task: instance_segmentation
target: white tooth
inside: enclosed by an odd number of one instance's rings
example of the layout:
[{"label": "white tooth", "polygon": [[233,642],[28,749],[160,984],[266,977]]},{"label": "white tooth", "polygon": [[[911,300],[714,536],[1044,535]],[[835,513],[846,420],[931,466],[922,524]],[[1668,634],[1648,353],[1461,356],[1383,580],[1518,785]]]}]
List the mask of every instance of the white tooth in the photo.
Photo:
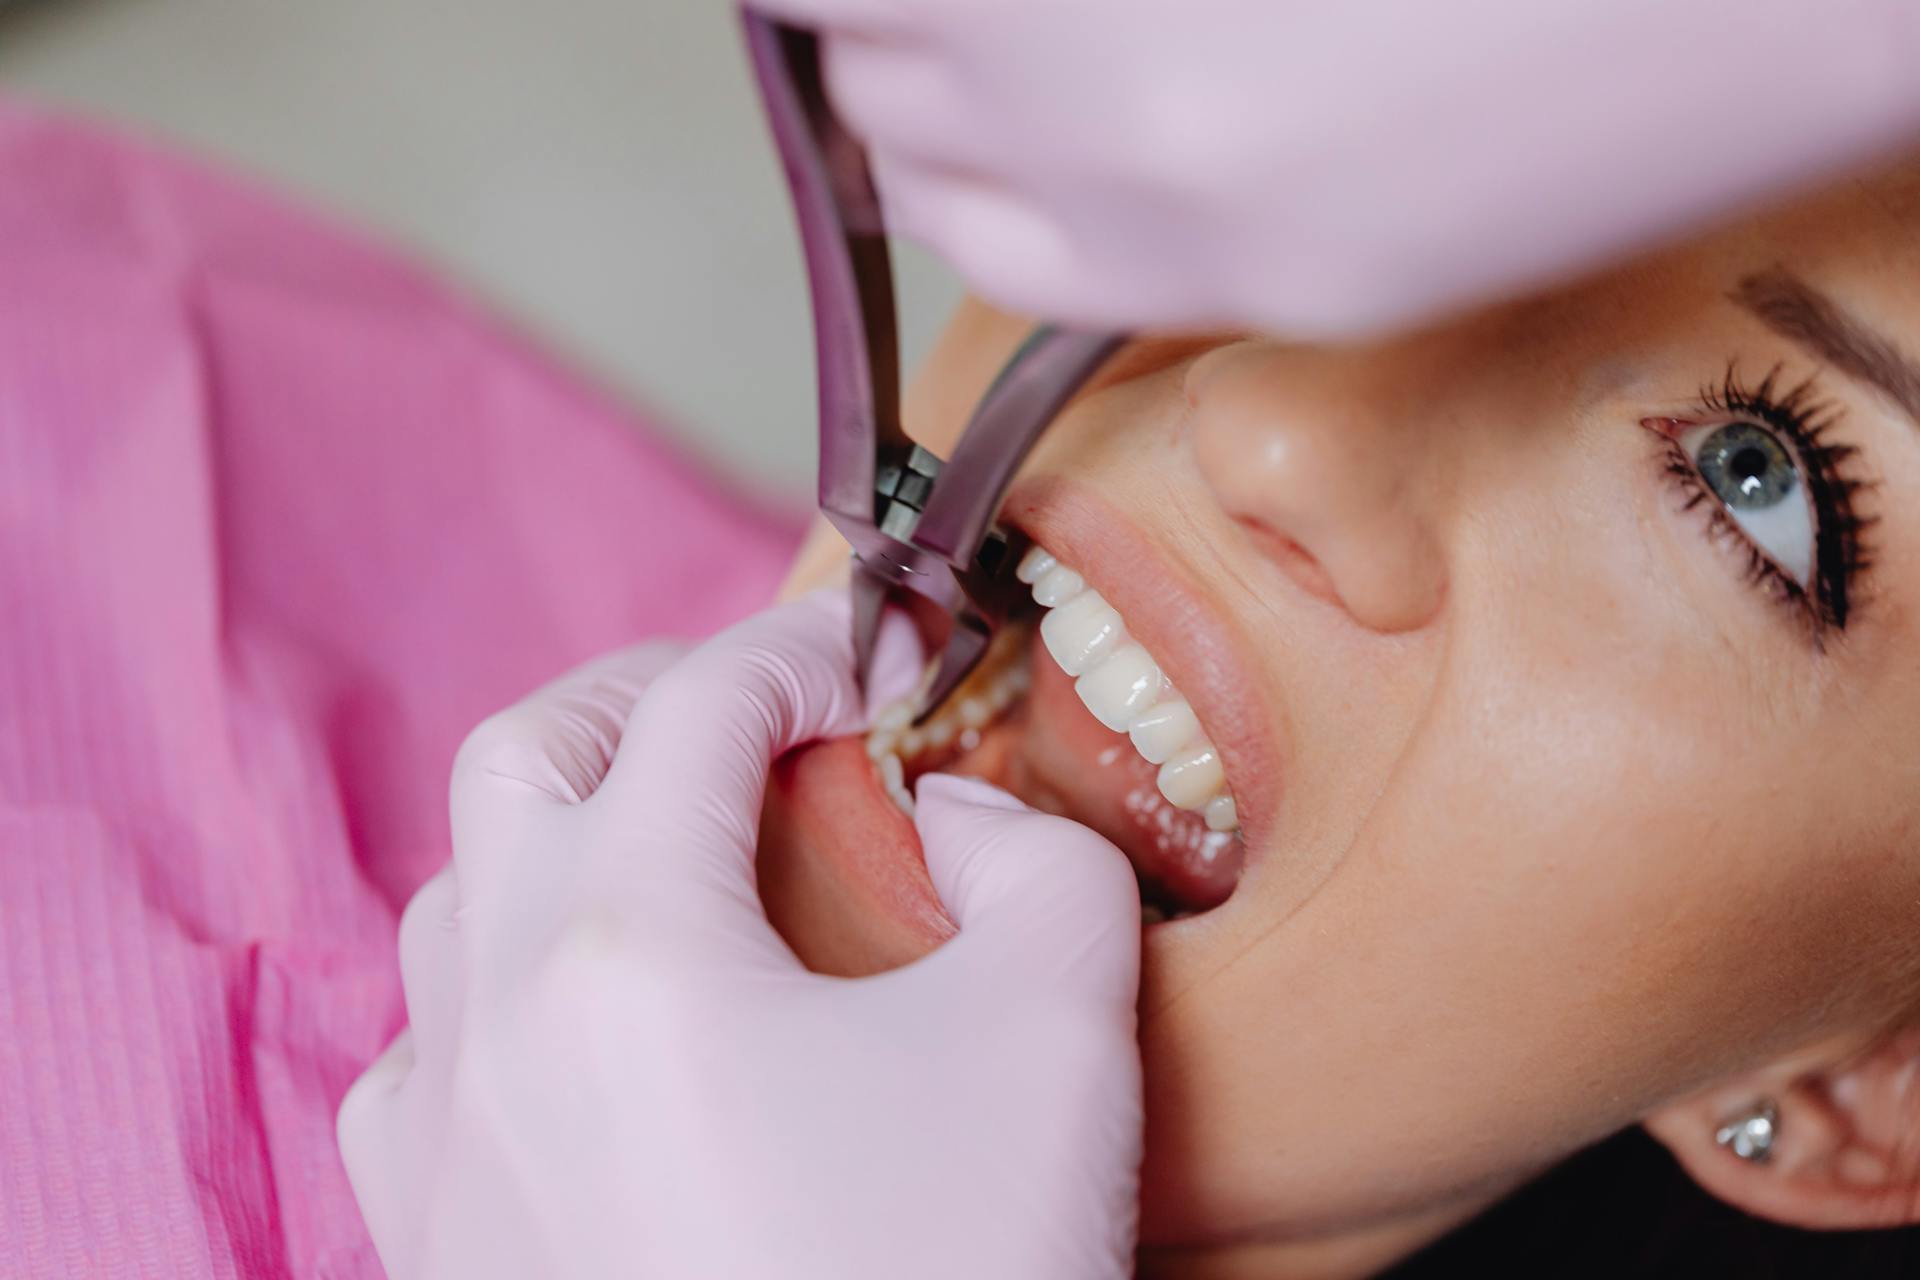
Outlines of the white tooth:
[{"label": "white tooth", "polygon": [[1206,824],[1210,830],[1223,832],[1237,830],[1239,826],[1235,801],[1231,795],[1219,794],[1209,801],[1203,811]]},{"label": "white tooth", "polygon": [[931,721],[924,729],[928,745],[936,749],[943,748],[951,742],[956,731],[956,727],[952,721],[944,718]]},{"label": "white tooth", "polygon": [[1134,721],[1129,731],[1134,747],[1143,758],[1154,764],[1161,764],[1182,747],[1200,738],[1200,727],[1190,705],[1177,694],[1152,705],[1147,712]]},{"label": "white tooth", "polygon": [[975,729],[984,727],[992,717],[992,709],[985,700],[975,697],[968,697],[960,702],[957,711],[959,722],[964,728]]},{"label": "white tooth", "polygon": [[1125,643],[1078,678],[1075,687],[1083,703],[1107,728],[1123,733],[1134,718],[1149,707],[1160,690],[1161,674],[1150,654],[1137,644]]},{"label": "white tooth", "polygon": [[879,760],[879,769],[881,776],[889,791],[904,790],[904,768],[899,755],[888,754]]},{"label": "white tooth", "polygon": [[1043,642],[1056,663],[1069,675],[1078,676],[1118,646],[1125,634],[1120,615],[1094,590],[1089,589],[1048,613],[1042,620],[1040,627]]},{"label": "white tooth", "polygon": [[958,747],[965,752],[971,752],[979,746],[982,736],[977,728],[966,728],[960,732],[958,739]]},{"label": "white tooth", "polygon": [[866,749],[871,759],[877,762],[886,756],[895,753],[898,740],[898,734],[876,730],[868,735],[866,742]]},{"label": "white tooth", "polygon": [[[1123,618],[1081,576],[1036,545],[1022,558],[1016,576],[1031,584],[1035,601],[1050,611],[1041,621],[1041,639],[1055,663],[1075,681],[1076,692],[1092,714],[1111,730],[1129,733],[1134,748],[1147,762],[1160,765],[1156,781],[1161,795],[1179,809],[1203,812],[1208,828],[1224,841],[1239,827],[1235,799],[1225,791],[1224,772],[1214,746],[1205,738],[1193,710],[1164,677],[1149,652],[1127,638]],[[963,706],[959,714],[963,723],[978,723]],[[996,707],[1002,702],[998,686],[991,697]],[[970,727],[962,740],[978,739]]]},{"label": "white tooth", "polygon": [[994,681],[987,693],[986,700],[992,711],[996,714],[1006,709],[1019,694],[1013,681],[1003,676]]},{"label": "white tooth", "polygon": [[913,706],[911,700],[903,700],[886,705],[875,717],[873,727],[878,732],[897,733],[909,727],[913,717]]},{"label": "white tooth", "polygon": [[926,733],[919,729],[909,729],[899,737],[898,754],[904,758],[910,758],[918,755],[926,745]]},{"label": "white tooth", "polygon": [[911,793],[903,787],[889,789],[889,794],[899,808],[910,817],[914,815],[915,809],[915,804]]},{"label": "white tooth", "polygon": [[1201,809],[1221,789],[1224,782],[1224,773],[1216,751],[1211,743],[1203,740],[1168,759],[1161,767],[1157,776],[1157,786],[1163,796],[1176,807],[1187,810]]},{"label": "white tooth", "polygon": [[1016,577],[1023,583],[1032,584],[1058,564],[1056,558],[1036,544],[1023,557],[1016,569]]},{"label": "white tooth", "polygon": [[1054,608],[1077,596],[1085,587],[1084,579],[1076,572],[1062,565],[1055,565],[1032,584],[1032,594],[1035,601],[1044,607]]}]

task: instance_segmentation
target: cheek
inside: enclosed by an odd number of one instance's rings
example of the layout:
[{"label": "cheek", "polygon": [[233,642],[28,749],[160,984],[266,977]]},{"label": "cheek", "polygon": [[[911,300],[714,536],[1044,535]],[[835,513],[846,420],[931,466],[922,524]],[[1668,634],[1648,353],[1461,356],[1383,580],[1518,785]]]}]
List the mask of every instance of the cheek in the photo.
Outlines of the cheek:
[{"label": "cheek", "polygon": [[1535,685],[1514,705],[1495,695],[1441,703],[1407,749],[1334,873],[1280,927],[1220,940],[1226,964],[1155,978],[1180,990],[1145,1027],[1150,1087],[1147,1226],[1157,1238],[1262,1225],[1301,1235],[1393,1217],[1503,1186],[1635,1117],[1687,1035],[1684,1023],[1662,1028],[1655,1014],[1690,949],[1668,926],[1711,890],[1653,840],[1671,825],[1634,805],[1658,794],[1656,772],[1633,747],[1644,736],[1640,717],[1573,698],[1554,700]]},{"label": "cheek", "polygon": [[[1778,951],[1754,944],[1750,900],[1729,892],[1743,865],[1781,865],[1796,838],[1766,813],[1788,763],[1753,752],[1739,669],[1678,625],[1635,543],[1631,513],[1583,513],[1576,533],[1556,534],[1550,514],[1503,513],[1485,504],[1488,525],[1526,531],[1499,555],[1483,547],[1453,604],[1452,629],[1429,668],[1365,670],[1333,642],[1302,644],[1303,662],[1284,677],[1301,757],[1294,823],[1262,856],[1315,877],[1304,893],[1276,874],[1226,919],[1202,955],[1150,957],[1148,1227],[1160,1237],[1261,1225],[1303,1234],[1497,1190],[1629,1122],[1749,1041],[1752,1009],[1777,993]],[[1776,870],[1763,892],[1771,911],[1794,903],[1794,875]],[[1770,919],[1772,942],[1807,932]],[[1622,528],[1622,554],[1592,531]]]}]

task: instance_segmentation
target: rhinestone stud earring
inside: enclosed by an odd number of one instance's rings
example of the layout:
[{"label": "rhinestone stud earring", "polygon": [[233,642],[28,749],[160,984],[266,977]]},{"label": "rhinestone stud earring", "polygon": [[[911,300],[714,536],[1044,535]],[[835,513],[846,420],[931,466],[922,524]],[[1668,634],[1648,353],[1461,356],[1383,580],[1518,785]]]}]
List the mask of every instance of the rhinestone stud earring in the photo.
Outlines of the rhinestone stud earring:
[{"label": "rhinestone stud earring", "polygon": [[1761,1098],[1727,1120],[1716,1130],[1715,1141],[1739,1158],[1754,1163],[1765,1163],[1769,1158],[1778,1130],[1778,1112],[1776,1103],[1770,1098]]}]

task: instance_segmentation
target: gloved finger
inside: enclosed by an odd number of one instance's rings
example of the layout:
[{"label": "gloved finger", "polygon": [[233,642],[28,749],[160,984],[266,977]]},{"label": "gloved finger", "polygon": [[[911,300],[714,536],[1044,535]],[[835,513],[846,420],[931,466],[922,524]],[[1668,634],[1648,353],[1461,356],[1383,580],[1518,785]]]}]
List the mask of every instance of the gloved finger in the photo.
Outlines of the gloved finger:
[{"label": "gloved finger", "polygon": [[837,33],[821,47],[828,99],[839,121],[872,152],[881,152],[939,170],[985,175],[996,167],[997,157],[979,129],[956,128],[954,121],[970,119],[979,113],[956,82],[953,64],[938,48],[924,48],[891,39]]},{"label": "gloved finger", "polygon": [[970,169],[929,165],[918,156],[881,145],[869,152],[876,184],[892,230],[940,255],[983,299],[1016,314],[1056,316],[1071,313],[1074,289],[1086,292],[1085,271],[1078,248],[1064,226],[1048,213],[1042,203],[997,176]]},{"label": "gloved finger", "polygon": [[1125,855],[1097,832],[1067,819],[1037,812],[1007,793],[977,779],[936,774],[923,777],[917,786],[915,820],[935,887],[959,934],[925,961],[931,967],[995,972],[1023,989],[1043,988],[1131,1013],[1139,982],[1140,906],[1137,882]]},{"label": "gloved finger", "polygon": [[410,1030],[403,1029],[390,1045],[349,1087],[336,1113],[336,1137],[348,1178],[365,1217],[375,1205],[387,1213],[405,1184],[402,1175],[404,1136],[400,1122],[398,1089],[411,1073],[414,1062]]},{"label": "gloved finger", "polygon": [[616,752],[622,729],[644,688],[683,653],[682,645],[654,640],[598,658],[548,684],[516,704],[488,718],[468,735],[454,759],[450,795],[454,862],[467,902],[483,893],[496,869],[489,864],[520,844],[513,835],[557,808],[580,804],[599,787]]},{"label": "gloved finger", "polygon": [[447,1061],[456,1043],[464,998],[465,978],[457,918],[460,904],[453,867],[450,863],[421,887],[404,910],[397,935],[402,985],[414,1052],[420,1060],[437,1063]]},{"label": "gloved finger", "polygon": [[723,898],[758,904],[753,879],[753,857],[767,773],[775,757],[804,742],[857,732],[867,721],[867,706],[910,692],[919,672],[919,649],[909,621],[895,611],[884,621],[864,700],[853,678],[850,599],[844,590],[826,589],[745,620],[698,648],[651,684],[634,709],[611,769],[591,807],[611,809],[635,832],[649,832],[648,851],[637,871],[661,883],[698,882],[721,888]]},{"label": "gloved finger", "polygon": [[349,1088],[336,1114],[336,1139],[351,1190],[381,1259],[396,1274],[411,1274],[410,1265],[417,1253],[411,1225],[421,1223],[432,1188],[425,1169],[435,1153],[420,1145],[417,1121],[402,1090],[415,1065],[411,1032],[403,1030],[388,1049]]}]

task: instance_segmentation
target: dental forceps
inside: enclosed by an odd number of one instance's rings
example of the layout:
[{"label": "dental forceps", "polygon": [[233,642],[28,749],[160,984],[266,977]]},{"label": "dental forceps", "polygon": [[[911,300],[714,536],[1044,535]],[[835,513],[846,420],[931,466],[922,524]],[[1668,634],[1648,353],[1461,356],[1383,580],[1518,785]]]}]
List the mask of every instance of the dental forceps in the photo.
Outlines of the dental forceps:
[{"label": "dental forceps", "polygon": [[794,202],[809,277],[817,351],[819,415],[819,507],[852,548],[853,635],[857,674],[863,689],[886,606],[917,596],[935,605],[934,617],[950,620],[944,634],[923,635],[941,657],[916,715],[922,718],[941,703],[977,664],[1022,590],[1014,575],[1021,548],[995,523],[1008,485],[1042,431],[1124,340],[1125,336],[1040,325],[1019,348],[983,396],[948,460],[911,441],[901,426],[895,290],[882,213],[864,148],[840,124],[826,98],[817,37],[748,10],[743,14],[751,61]]}]

